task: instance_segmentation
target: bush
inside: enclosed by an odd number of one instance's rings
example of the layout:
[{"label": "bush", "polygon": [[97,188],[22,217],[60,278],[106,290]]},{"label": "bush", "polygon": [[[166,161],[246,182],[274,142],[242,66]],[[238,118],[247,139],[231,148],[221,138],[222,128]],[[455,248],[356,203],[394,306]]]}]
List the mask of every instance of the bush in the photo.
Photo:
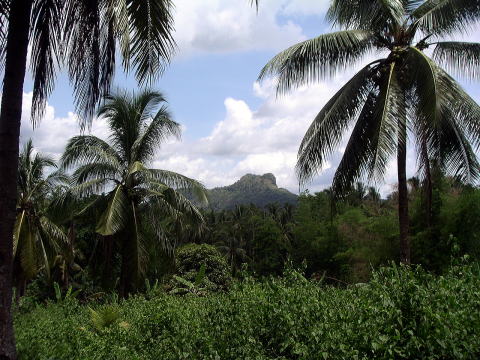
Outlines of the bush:
[{"label": "bush", "polygon": [[480,355],[480,268],[476,265],[454,267],[445,276],[435,277],[418,268],[398,267],[384,268],[374,273],[372,281],[362,286],[352,286],[345,289],[319,286],[290,271],[287,277],[260,282],[248,279],[233,286],[229,293],[218,293],[203,297],[182,297],[163,295],[150,300],[137,296],[119,303],[119,321],[99,332],[92,328],[87,306],[53,304],[38,307],[28,314],[17,314],[15,321],[20,359],[172,359],[375,359],[478,359]]},{"label": "bush", "polygon": [[176,261],[177,275],[189,281],[194,282],[197,274],[203,264],[205,264],[205,272],[206,276],[203,283],[208,291],[213,291],[226,290],[230,285],[232,280],[227,262],[220,252],[213,246],[205,244],[188,244],[178,249],[176,256]]}]

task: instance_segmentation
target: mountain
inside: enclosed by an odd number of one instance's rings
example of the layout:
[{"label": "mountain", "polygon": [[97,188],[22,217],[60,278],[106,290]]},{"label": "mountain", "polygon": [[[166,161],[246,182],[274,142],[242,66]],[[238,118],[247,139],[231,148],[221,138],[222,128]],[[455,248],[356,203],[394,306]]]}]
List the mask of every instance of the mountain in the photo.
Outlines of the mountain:
[{"label": "mountain", "polygon": [[259,207],[263,207],[268,204],[275,203],[283,204],[285,203],[296,204],[298,196],[283,188],[278,188],[275,176],[270,173],[261,175],[246,174],[239,180],[233,184],[228,186],[215,188],[208,191],[209,207],[215,210],[232,209],[235,205],[248,204],[253,204]]}]

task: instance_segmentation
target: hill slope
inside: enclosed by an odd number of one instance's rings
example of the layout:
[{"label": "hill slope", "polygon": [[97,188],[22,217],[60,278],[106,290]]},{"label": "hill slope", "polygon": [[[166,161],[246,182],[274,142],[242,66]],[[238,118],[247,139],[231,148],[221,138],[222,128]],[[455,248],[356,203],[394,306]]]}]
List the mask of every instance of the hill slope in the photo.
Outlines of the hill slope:
[{"label": "hill slope", "polygon": [[240,180],[229,186],[215,188],[208,191],[209,203],[209,207],[215,210],[232,209],[235,205],[248,204],[253,204],[260,207],[264,207],[268,204],[275,203],[283,204],[285,203],[296,204],[298,196],[283,188],[278,188],[275,176],[270,173],[261,175],[246,174]]}]

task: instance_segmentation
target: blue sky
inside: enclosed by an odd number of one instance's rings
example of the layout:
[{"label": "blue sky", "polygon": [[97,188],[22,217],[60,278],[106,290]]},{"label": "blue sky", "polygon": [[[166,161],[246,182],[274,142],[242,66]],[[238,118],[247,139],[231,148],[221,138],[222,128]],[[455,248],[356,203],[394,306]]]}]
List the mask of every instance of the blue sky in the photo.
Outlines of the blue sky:
[{"label": "blue sky", "polygon": [[[173,117],[185,128],[181,141],[170,141],[161,148],[153,166],[177,171],[200,180],[209,187],[229,185],[246,173],[262,174],[270,171],[276,175],[278,184],[292,191],[299,191],[294,172],[297,149],[303,134],[313,118],[327,100],[353,73],[355,69],[341,73],[335,78],[307,88],[302,88],[283,98],[276,99],[272,82],[255,83],[261,67],[276,53],[292,44],[330,30],[330,26],[324,22],[324,14],[329,0],[263,0],[258,13],[248,6],[247,0],[177,0],[175,16],[176,26],[175,38],[178,44],[177,55],[163,76],[153,87],[166,94]],[[45,117],[34,133],[28,120],[28,111],[31,101],[31,79],[27,80],[25,86],[24,116],[22,126],[22,142],[32,136],[38,150],[59,157],[68,138],[79,132],[73,113],[71,90],[65,75],[60,74]],[[341,145],[328,165],[310,186],[313,191],[329,185],[342,151]],[[116,86],[134,90],[137,84],[119,68],[115,81]],[[386,192],[395,182],[395,166],[392,162],[384,183],[378,185]],[[97,136],[106,137],[108,133],[102,120],[95,120],[91,132]],[[477,84],[466,84],[471,94],[478,100],[480,92]],[[415,168],[414,154],[409,154],[410,175]],[[476,41],[480,40],[478,33],[469,36]]]}]

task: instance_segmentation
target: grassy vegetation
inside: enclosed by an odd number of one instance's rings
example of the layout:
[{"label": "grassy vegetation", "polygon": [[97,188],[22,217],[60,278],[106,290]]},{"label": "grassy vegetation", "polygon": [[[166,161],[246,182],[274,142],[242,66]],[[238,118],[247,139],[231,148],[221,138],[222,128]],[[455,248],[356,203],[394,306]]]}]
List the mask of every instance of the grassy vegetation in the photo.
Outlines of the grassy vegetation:
[{"label": "grassy vegetation", "polygon": [[287,270],[282,278],[271,278],[261,281],[248,278],[234,283],[230,290],[205,296],[175,296],[160,292],[150,296],[137,296],[103,305],[93,303],[82,304],[71,298],[29,308],[25,304],[29,298],[23,298],[24,305],[17,310],[15,320],[19,359],[289,359],[476,359],[480,356],[480,267],[475,264],[454,266],[443,276],[434,276],[418,268],[392,266],[375,271],[371,282],[343,288],[337,288],[306,280],[299,272]]}]

